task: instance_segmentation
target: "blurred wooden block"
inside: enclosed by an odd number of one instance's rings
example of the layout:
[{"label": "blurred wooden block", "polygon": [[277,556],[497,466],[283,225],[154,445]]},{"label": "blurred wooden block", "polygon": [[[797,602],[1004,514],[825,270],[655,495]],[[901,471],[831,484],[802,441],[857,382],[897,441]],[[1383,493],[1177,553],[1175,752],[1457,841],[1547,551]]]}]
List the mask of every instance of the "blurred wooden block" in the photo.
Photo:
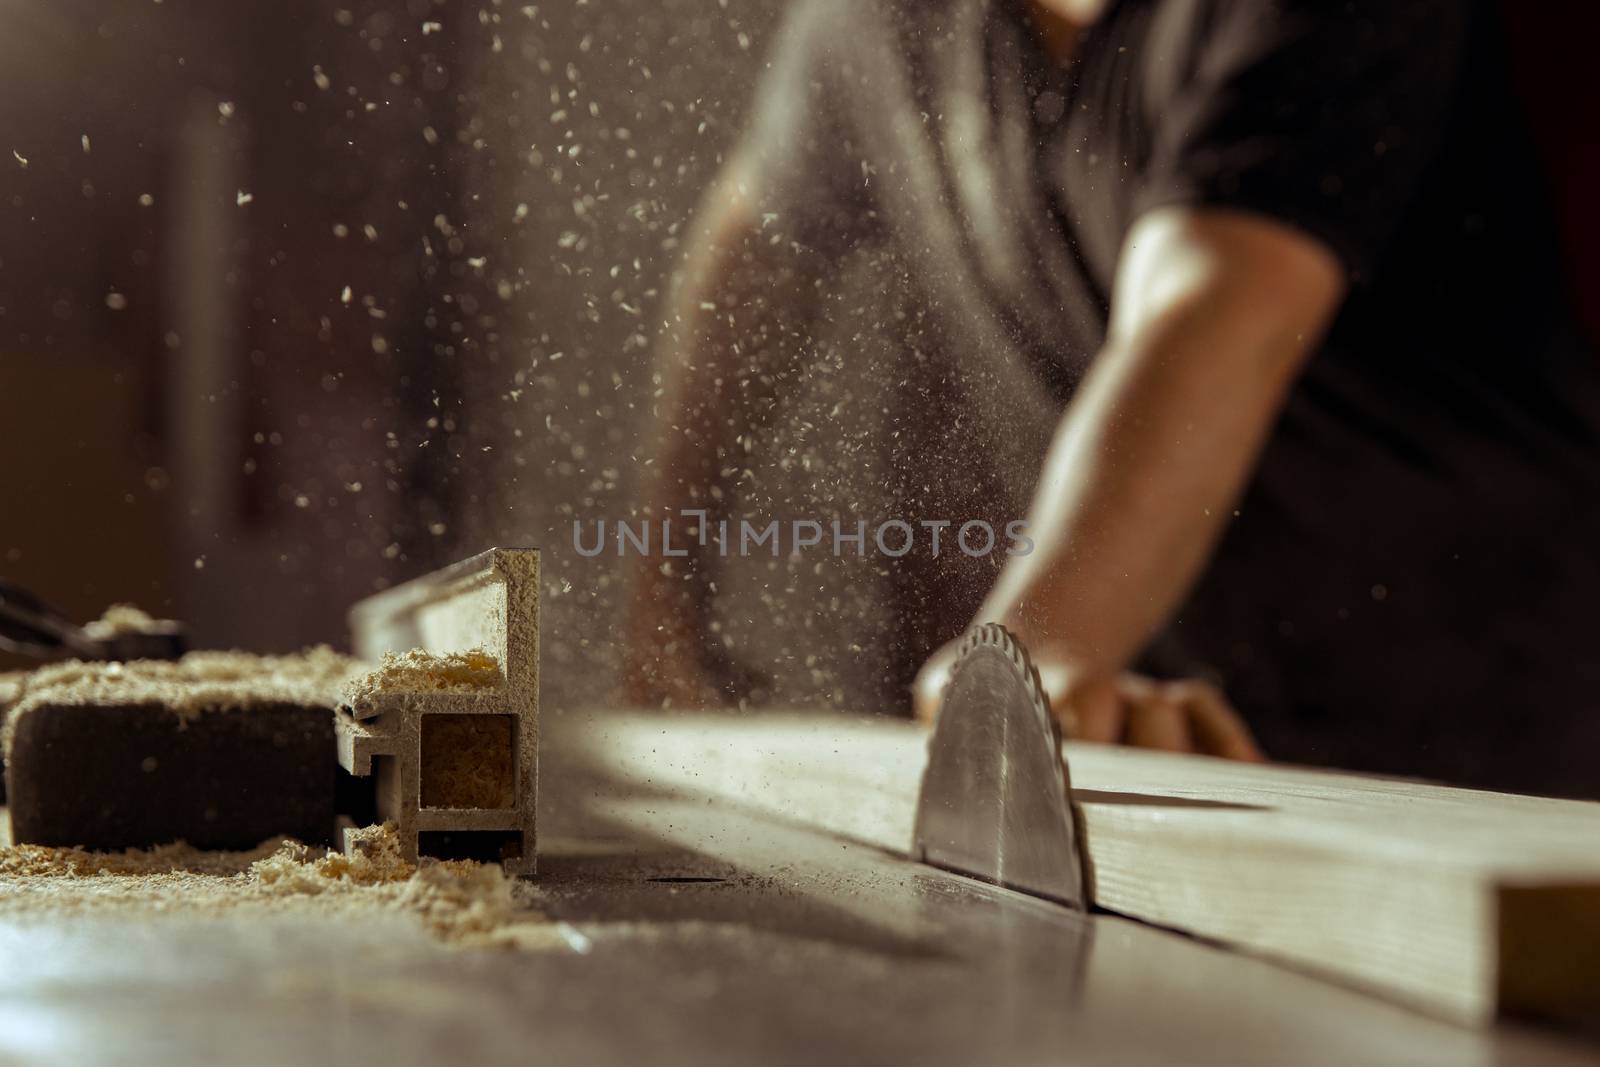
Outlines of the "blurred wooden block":
[{"label": "blurred wooden block", "polygon": [[308,843],[332,843],[335,824],[335,766],[332,707],[282,704],[209,710],[184,719],[160,704],[44,704],[20,711],[13,722],[7,773],[12,842],[115,850],[162,845],[181,840],[199,848],[245,850],[277,836],[291,836]]},{"label": "blurred wooden block", "polygon": [[[4,723],[10,707],[21,694],[24,680],[28,672],[24,671],[14,671],[12,672],[0,672],[0,724]],[[6,803],[6,794],[4,784],[4,764],[3,753],[0,753],[0,804]]]}]

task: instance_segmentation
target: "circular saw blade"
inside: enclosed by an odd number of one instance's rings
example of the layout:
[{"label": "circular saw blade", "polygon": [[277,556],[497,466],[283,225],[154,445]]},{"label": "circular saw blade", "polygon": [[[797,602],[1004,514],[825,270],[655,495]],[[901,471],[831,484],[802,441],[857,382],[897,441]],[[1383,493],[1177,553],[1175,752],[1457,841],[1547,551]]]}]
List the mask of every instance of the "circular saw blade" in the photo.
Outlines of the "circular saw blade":
[{"label": "circular saw blade", "polygon": [[1079,829],[1072,808],[1059,727],[1051,712],[1036,670],[1019,640],[999,624],[986,624],[973,630],[961,644],[929,743],[929,759],[921,782],[911,855],[927,863],[1080,908],[1087,907]]}]

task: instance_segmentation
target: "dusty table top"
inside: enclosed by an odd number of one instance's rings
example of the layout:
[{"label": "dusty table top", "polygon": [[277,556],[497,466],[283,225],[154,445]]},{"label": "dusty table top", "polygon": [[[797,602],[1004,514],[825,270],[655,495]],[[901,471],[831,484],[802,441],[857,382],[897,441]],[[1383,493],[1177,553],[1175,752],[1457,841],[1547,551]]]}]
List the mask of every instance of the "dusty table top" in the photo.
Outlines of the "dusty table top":
[{"label": "dusty table top", "polygon": [[1285,969],[1123,919],[1085,915],[910,863],[897,856],[777,820],[757,818],[593,778],[546,749],[541,802],[541,869],[530,902],[545,916],[549,933],[513,949],[448,947],[399,914],[327,919],[184,915],[180,901],[159,921],[92,913],[54,920],[0,915],[0,1063],[179,1063],[606,1063],[701,1064],[767,1062],[1366,1064],[1593,1063],[1595,1047],[1512,1027],[1475,1033]]}]

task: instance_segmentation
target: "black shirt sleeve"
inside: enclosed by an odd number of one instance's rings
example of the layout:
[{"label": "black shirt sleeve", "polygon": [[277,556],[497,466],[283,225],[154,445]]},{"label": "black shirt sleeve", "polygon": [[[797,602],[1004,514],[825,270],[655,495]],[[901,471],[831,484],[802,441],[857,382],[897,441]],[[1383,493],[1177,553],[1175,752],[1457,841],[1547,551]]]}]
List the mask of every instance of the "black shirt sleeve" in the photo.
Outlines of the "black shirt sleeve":
[{"label": "black shirt sleeve", "polygon": [[[1180,78],[1149,78],[1172,85],[1162,98],[1145,100],[1154,125],[1151,152],[1134,205],[1134,216],[1169,203],[1236,208],[1270,216],[1316,237],[1338,255],[1355,283],[1368,278],[1420,186],[1449,119],[1466,42],[1466,0],[1213,0],[1186,58],[1187,70]],[[1176,58],[1167,52],[1151,61],[1169,63]]]}]

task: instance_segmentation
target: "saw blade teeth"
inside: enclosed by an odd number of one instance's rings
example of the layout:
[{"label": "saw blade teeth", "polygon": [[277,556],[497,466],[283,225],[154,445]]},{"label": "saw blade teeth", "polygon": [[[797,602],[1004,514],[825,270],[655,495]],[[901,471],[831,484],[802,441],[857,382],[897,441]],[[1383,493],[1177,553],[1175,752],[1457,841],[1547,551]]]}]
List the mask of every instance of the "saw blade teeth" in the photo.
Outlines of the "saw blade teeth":
[{"label": "saw blade teeth", "polygon": [[956,667],[968,655],[980,648],[988,646],[1002,651],[1029,683],[1034,706],[1044,718],[1058,727],[1042,683],[1042,677],[1020,640],[1004,624],[989,622],[970,629],[958,645]]},{"label": "saw blade teeth", "polygon": [[[922,860],[1016,888],[1021,887],[1082,908],[1086,902],[1083,868],[1078,842],[1082,835],[1072,803],[1062,738],[1069,732],[1053,714],[1037,668],[1022,641],[1002,624],[988,622],[970,628],[961,639],[946,683],[940,710],[928,739],[929,758],[919,795],[911,852]],[[1022,836],[1006,836],[989,816],[1020,801],[1006,790],[1006,781],[1037,780],[1042,787],[1032,793],[1047,810],[1061,813],[1059,828],[1053,815]],[[974,771],[988,743],[1014,747],[1019,761],[1002,760],[999,771],[987,763],[986,777]],[[1039,853],[1022,846],[1024,840],[1037,843],[1040,826],[1058,845],[1053,854],[1071,858],[1067,863],[1036,864]],[[970,800],[987,815],[977,821],[999,840],[974,839],[975,822],[951,814],[975,810]],[[1038,737],[1049,757],[1041,761],[1027,738]],[[985,799],[974,791],[984,782],[1001,795]]]}]

